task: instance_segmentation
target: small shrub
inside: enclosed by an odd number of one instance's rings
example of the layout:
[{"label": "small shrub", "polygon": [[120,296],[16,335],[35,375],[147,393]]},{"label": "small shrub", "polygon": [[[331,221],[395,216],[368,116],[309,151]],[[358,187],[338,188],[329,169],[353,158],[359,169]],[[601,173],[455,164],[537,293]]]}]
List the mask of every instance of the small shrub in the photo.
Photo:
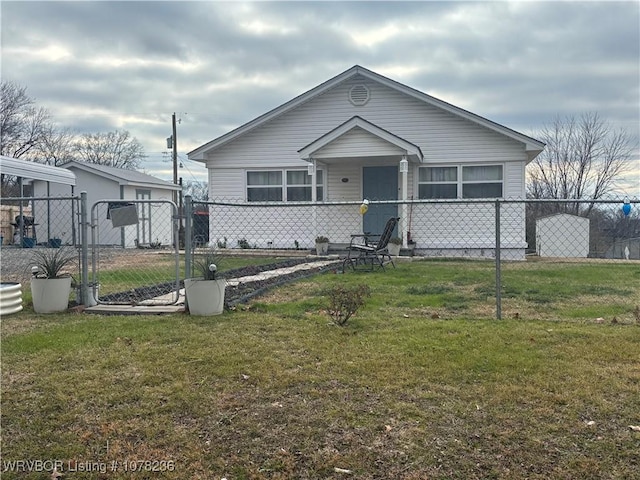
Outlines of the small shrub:
[{"label": "small shrub", "polygon": [[227,248],[227,237],[224,237],[222,240],[220,239],[217,240],[217,246],[219,249],[223,249]]},{"label": "small shrub", "polygon": [[336,285],[330,288],[327,293],[330,304],[328,311],[336,325],[341,326],[345,325],[349,319],[355,314],[360,307],[364,305],[366,299],[371,295],[369,286],[362,284],[352,286],[342,285]]},{"label": "small shrub", "polygon": [[246,238],[242,238],[237,241],[238,247],[242,249],[250,249],[251,247],[249,243]]}]

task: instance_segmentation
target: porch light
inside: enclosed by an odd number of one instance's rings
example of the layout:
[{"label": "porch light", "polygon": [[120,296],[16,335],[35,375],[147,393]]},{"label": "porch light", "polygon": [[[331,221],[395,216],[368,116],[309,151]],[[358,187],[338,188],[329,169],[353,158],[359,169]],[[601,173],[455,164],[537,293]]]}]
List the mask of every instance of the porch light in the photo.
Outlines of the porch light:
[{"label": "porch light", "polygon": [[312,176],[313,175],[315,170],[315,166],[314,163],[310,162],[308,165],[308,175]]},{"label": "porch light", "polygon": [[402,159],[399,164],[399,169],[400,173],[408,173],[408,161],[405,155],[404,157],[403,155]]}]

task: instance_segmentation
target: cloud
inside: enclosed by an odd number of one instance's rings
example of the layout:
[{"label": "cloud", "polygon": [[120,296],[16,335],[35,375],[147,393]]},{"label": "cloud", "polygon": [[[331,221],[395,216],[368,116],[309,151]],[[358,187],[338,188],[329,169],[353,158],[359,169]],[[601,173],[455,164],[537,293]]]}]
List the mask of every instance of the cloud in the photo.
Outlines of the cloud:
[{"label": "cloud", "polygon": [[[101,131],[124,127],[140,140],[150,154],[149,169],[164,170],[161,153],[171,132],[171,112],[178,112],[183,120],[178,129],[179,149],[183,154],[303,93],[356,64],[530,135],[557,116],[574,115],[596,110],[604,118],[638,136],[640,119],[640,5],[636,2],[226,2],[2,2],[2,78],[24,85],[40,106],[46,106],[59,124],[81,131]],[[198,175],[205,179],[204,169],[197,165]]]}]

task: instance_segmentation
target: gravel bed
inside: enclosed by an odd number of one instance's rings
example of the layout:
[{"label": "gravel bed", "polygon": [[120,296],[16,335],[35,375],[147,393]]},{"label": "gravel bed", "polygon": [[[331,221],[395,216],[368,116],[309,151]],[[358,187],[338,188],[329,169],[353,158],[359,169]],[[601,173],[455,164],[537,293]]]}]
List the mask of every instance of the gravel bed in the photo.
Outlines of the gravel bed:
[{"label": "gravel bed", "polygon": [[[225,307],[229,308],[249,300],[266,292],[271,288],[322,272],[336,269],[340,264],[337,260],[335,264],[327,265],[320,265],[316,268],[294,271],[290,273],[270,278],[242,283],[235,285],[228,285],[225,292]],[[143,286],[135,289],[111,294],[99,297],[102,303],[126,303],[132,300],[139,302],[175,291],[175,283],[170,282],[158,285]],[[237,278],[255,275],[266,271],[289,267],[305,263],[314,263],[325,259],[310,260],[306,258],[299,258],[263,265],[248,266],[223,272],[225,278]],[[182,280],[179,288],[185,287]]]}]

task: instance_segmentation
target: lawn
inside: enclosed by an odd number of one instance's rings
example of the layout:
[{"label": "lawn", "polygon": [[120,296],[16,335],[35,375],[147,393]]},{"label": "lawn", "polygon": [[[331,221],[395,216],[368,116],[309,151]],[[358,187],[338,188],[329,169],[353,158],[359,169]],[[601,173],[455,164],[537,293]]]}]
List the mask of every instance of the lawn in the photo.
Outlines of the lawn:
[{"label": "lawn", "polygon": [[[28,310],[2,319],[2,478],[50,478],[41,472],[57,461],[66,479],[301,479],[330,479],[640,478],[640,433],[631,427],[640,426],[640,265],[519,265],[503,270],[503,321],[495,320],[494,275],[491,263],[433,261],[402,264],[386,273],[326,274],[278,288],[249,305],[210,319],[182,315],[125,317],[74,314],[39,316]],[[328,289],[335,284],[367,284],[373,294],[344,328],[332,325],[326,310]],[[15,461],[51,461],[19,465]]]}]

